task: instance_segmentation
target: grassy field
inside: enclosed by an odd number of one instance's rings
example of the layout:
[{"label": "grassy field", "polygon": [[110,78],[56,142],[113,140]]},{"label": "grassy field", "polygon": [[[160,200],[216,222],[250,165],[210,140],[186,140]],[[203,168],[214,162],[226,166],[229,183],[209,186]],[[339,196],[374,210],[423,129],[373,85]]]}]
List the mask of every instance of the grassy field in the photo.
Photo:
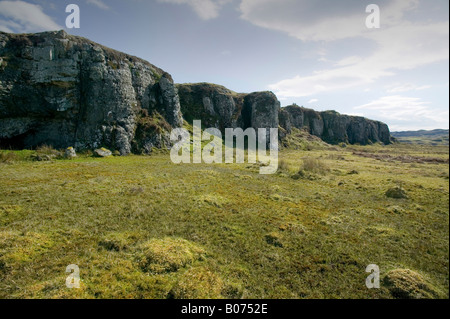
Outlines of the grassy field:
[{"label": "grassy field", "polygon": [[[398,293],[401,285],[404,291],[422,291],[422,298],[448,298],[449,280],[449,147],[411,145],[330,147],[314,142],[306,146],[294,143],[280,153],[280,171],[277,175],[263,176],[258,174],[259,166],[250,164],[238,165],[172,164],[168,155],[163,153],[148,157],[140,156],[97,158],[82,156],[75,160],[31,161],[32,151],[12,152],[0,151],[0,298],[384,298],[409,297]],[[365,284],[368,264],[377,264],[381,270],[381,288],[369,290]],[[73,289],[66,288],[66,266],[76,264],[80,268],[81,288]],[[404,192],[405,198],[389,198],[385,192],[396,187]],[[415,275],[403,276],[405,268],[413,271]]]}]

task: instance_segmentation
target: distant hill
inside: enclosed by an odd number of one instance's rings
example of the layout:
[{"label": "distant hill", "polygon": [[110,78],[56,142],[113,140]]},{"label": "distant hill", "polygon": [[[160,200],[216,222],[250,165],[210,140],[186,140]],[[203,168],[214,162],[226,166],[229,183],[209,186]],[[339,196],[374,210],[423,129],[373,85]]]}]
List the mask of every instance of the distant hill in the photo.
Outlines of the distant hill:
[{"label": "distant hill", "polygon": [[405,143],[425,145],[449,145],[449,130],[437,129],[438,130],[425,131],[427,130],[414,131],[392,132],[391,135],[396,138],[400,142]]},{"label": "distant hill", "polygon": [[449,130],[437,129],[438,130],[425,131],[427,130],[413,131],[394,132],[390,133],[395,137],[397,138],[410,137],[439,137],[447,135],[449,135]]}]

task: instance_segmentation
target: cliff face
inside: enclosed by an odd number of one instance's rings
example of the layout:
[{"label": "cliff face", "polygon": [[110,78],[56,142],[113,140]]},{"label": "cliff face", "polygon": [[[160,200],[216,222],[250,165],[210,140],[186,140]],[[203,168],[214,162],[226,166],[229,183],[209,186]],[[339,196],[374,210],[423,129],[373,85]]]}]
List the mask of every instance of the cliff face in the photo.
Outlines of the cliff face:
[{"label": "cliff face", "polygon": [[204,127],[214,127],[223,131],[227,127],[234,128],[239,127],[245,129],[249,127],[258,128],[281,128],[280,137],[290,133],[293,128],[303,129],[331,144],[346,143],[354,144],[358,143],[364,145],[379,142],[390,145],[391,139],[389,129],[386,124],[361,117],[347,116],[332,111],[320,112],[296,106],[291,106],[280,108],[280,103],[274,94],[270,92],[257,92],[249,94],[239,94],[221,86],[205,83],[185,84],[177,85],[183,116],[189,122],[200,119]]},{"label": "cliff face", "polygon": [[294,105],[283,108],[282,111],[284,121],[281,125],[289,131],[293,127],[300,129],[305,129],[311,134],[319,137],[328,143],[333,144],[343,143],[367,145],[367,144],[380,142],[385,144],[389,144],[393,141],[388,127],[386,124],[361,117],[342,115],[334,111],[319,112]]},{"label": "cliff face", "polygon": [[145,61],[107,48],[83,38],[73,36],[61,31],[36,34],[9,34],[0,32],[0,147],[31,148],[45,144],[58,148],[73,146],[78,149],[92,149],[104,146],[123,154],[136,153],[150,153],[153,147],[159,148],[170,145],[169,134],[172,128],[182,126],[183,118],[189,122],[201,119],[204,127],[214,127],[223,131],[227,128],[280,128],[280,139],[289,133],[293,127],[306,130],[311,134],[333,144],[341,142],[367,144],[373,142],[391,143],[391,137],[387,125],[363,118],[341,115],[335,112],[320,112],[295,106],[281,108],[277,98],[272,92],[257,92],[249,94],[239,94],[217,85],[204,83],[175,85],[169,74]]},{"label": "cliff face", "polygon": [[241,117],[241,113],[243,108],[244,95],[236,93],[222,86],[206,83],[198,83],[196,84],[178,84],[177,86],[181,107],[181,111],[185,120],[191,124],[195,120],[202,120],[202,126],[208,128],[212,127],[220,129],[222,132],[226,128],[232,128],[241,127],[243,122]]},{"label": "cliff face", "polygon": [[274,94],[270,92],[256,92],[249,94],[240,94],[232,91],[222,86],[206,83],[198,83],[196,84],[183,84],[177,85],[181,106],[182,113],[185,119],[190,123],[194,120],[202,120],[202,125],[207,128],[212,127],[217,128],[223,132],[227,128],[241,128],[245,129],[250,128],[277,128],[279,123],[278,116],[280,108],[280,103]]},{"label": "cliff face", "polygon": [[[151,148],[168,142],[168,128],[182,126],[182,119],[177,92],[172,79],[167,73],[145,61],[107,48],[82,38],[68,35],[65,31],[25,35],[0,33],[0,146],[26,148],[47,144],[57,147],[74,146],[79,149],[90,149],[103,146],[118,150],[124,155],[132,152],[149,152]],[[136,132],[146,131],[137,138]]]}]

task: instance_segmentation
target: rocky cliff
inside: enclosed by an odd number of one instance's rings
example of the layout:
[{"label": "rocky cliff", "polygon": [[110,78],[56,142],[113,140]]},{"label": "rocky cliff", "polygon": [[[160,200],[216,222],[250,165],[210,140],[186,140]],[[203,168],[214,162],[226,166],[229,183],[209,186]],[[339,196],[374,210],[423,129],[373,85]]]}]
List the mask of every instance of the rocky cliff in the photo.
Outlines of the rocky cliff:
[{"label": "rocky cliff", "polygon": [[143,60],[107,48],[86,39],[69,35],[63,31],[23,35],[0,33],[0,147],[29,148],[44,144],[60,147],[74,146],[78,149],[90,149],[105,146],[118,151],[122,154],[148,152],[152,149],[168,142],[168,133],[171,127],[178,127],[183,124],[177,92],[171,76],[162,70]]},{"label": "rocky cliff", "polygon": [[354,116],[342,115],[334,111],[318,112],[313,110],[294,105],[282,108],[280,118],[282,118],[281,126],[285,128],[289,132],[292,127],[306,130],[311,134],[319,137],[328,143],[333,144],[344,143],[365,145],[380,142],[386,144],[390,144],[392,140],[389,128],[386,124],[361,117]]},{"label": "rocky cliff", "polygon": [[181,84],[177,85],[181,106],[182,113],[185,119],[189,122],[193,120],[202,120],[202,125],[207,128],[212,127],[217,128],[223,132],[227,128],[276,128],[279,122],[278,117],[280,109],[280,103],[274,94],[270,92],[256,92],[249,94],[240,94],[232,91],[222,86],[206,83],[198,83],[194,84]]},{"label": "rocky cliff", "polygon": [[290,133],[293,128],[305,130],[309,133],[322,139],[330,144],[347,143],[354,144],[358,143],[364,145],[379,142],[386,144],[392,143],[388,126],[383,123],[366,119],[362,117],[346,116],[333,111],[321,112],[293,105],[288,107],[280,108],[280,103],[274,94],[270,92],[257,92],[249,94],[240,94],[218,85],[206,83],[197,83],[195,84],[177,84],[183,116],[189,122],[196,119],[202,119],[203,127],[214,127],[223,130],[228,127],[234,128],[239,127],[245,129],[249,127],[258,128],[271,128],[280,127],[280,137]]},{"label": "rocky cliff", "polygon": [[9,34],[0,32],[0,148],[31,148],[45,144],[58,148],[73,146],[78,149],[92,149],[104,146],[123,154],[136,153],[150,153],[153,147],[161,148],[170,144],[169,135],[172,128],[182,126],[183,118],[189,122],[201,119],[204,127],[215,127],[223,131],[227,128],[280,128],[281,139],[294,127],[305,130],[331,144],[343,142],[366,144],[376,142],[391,143],[388,125],[363,118],[341,115],[335,112],[320,112],[295,106],[281,108],[277,98],[272,92],[258,92],[247,94],[239,94],[221,86],[205,83],[175,85],[169,74],[144,60],[110,49],[83,38],[69,35],[63,31],[34,34]]}]

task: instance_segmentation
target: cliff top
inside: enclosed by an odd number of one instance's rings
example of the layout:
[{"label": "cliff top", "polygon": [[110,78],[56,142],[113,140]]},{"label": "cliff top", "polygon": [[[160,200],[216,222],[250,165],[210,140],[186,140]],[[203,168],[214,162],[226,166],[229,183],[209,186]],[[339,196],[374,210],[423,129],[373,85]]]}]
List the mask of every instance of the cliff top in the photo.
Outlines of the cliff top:
[{"label": "cliff top", "polygon": [[141,63],[150,67],[160,74],[166,73],[165,71],[157,67],[146,60],[132,55],[127,54],[100,44],[86,38],[69,34],[63,30],[58,31],[49,31],[37,33],[21,33],[23,34],[8,33],[0,31],[0,42],[6,37],[13,42],[11,47],[34,46],[32,47],[43,46],[47,43],[50,43],[55,40],[69,40],[82,46],[83,44],[88,45],[95,49],[101,49],[110,60],[119,62],[120,61],[127,61],[133,63]]}]

